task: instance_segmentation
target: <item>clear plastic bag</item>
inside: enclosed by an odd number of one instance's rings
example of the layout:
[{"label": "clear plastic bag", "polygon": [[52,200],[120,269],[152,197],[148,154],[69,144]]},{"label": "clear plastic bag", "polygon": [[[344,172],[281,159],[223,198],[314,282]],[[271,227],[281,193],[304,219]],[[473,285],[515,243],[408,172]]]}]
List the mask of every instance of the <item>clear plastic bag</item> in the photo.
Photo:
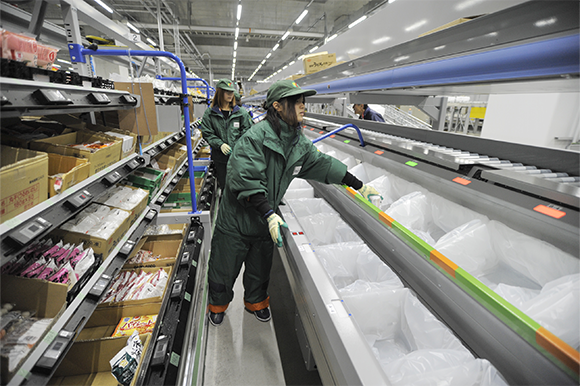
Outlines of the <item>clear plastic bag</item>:
[{"label": "clear plastic bag", "polygon": [[491,237],[494,241],[493,247],[496,253],[502,261],[534,282],[542,286],[551,281],[570,274],[579,273],[580,269],[578,259],[543,241],[518,232],[497,221],[490,221],[488,227]]},{"label": "clear plastic bag", "polygon": [[432,193],[431,192],[430,197],[432,218],[434,223],[445,232],[449,232],[473,220],[478,220],[485,225],[489,220],[487,217],[444,198]]},{"label": "clear plastic bag", "polygon": [[334,214],[338,213],[323,199],[319,198],[304,198],[300,199],[296,199],[288,200],[287,204],[291,207],[293,211],[297,218],[314,214],[321,213],[330,213]]},{"label": "clear plastic bag", "polygon": [[492,243],[486,224],[479,219],[476,219],[454,229],[439,239],[433,247],[469,273],[476,277],[492,271],[498,263],[499,259],[493,250]]}]

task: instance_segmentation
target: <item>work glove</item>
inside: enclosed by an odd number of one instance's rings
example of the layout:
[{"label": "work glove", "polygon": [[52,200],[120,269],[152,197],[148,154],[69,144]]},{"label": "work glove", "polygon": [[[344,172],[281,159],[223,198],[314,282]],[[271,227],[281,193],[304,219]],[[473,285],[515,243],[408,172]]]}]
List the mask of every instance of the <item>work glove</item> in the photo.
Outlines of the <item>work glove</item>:
[{"label": "work glove", "polygon": [[231,152],[231,148],[227,143],[223,143],[220,147],[220,149],[224,155],[229,155]]},{"label": "work glove", "polygon": [[282,218],[275,213],[273,213],[267,217],[269,231],[272,239],[274,243],[276,243],[277,247],[282,247],[283,243],[280,230],[281,226],[288,228],[288,226],[282,219]]},{"label": "work glove", "polygon": [[[379,201],[379,204],[383,199],[383,198],[377,190],[371,186],[367,185],[363,185],[361,189],[358,190],[361,195],[370,202],[376,205],[376,201]],[[379,199],[380,196],[380,200]]]}]

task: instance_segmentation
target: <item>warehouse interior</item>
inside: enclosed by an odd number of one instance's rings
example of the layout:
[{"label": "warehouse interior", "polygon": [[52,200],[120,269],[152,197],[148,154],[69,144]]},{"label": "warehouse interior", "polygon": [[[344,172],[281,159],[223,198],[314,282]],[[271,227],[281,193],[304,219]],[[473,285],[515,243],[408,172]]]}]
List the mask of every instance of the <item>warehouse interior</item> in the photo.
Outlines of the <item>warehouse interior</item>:
[{"label": "warehouse interior", "polygon": [[[580,9],[577,0],[288,0],[268,2],[257,0],[1,0],[0,5],[1,56],[0,77],[1,206],[0,217],[0,367],[1,383],[9,385],[475,385],[578,385],[580,374]],[[265,109],[269,90],[281,80],[317,94],[307,96],[300,133],[316,151],[340,161],[354,177],[381,194],[372,200],[350,186],[293,178],[275,212],[287,226],[280,227],[282,246],[274,247],[268,291],[272,319],[264,322],[244,304],[243,270],[222,324],[216,326],[210,318],[209,271],[214,236],[227,185],[220,186],[217,151],[206,134],[207,118],[224,83],[232,87],[252,129],[269,127]]]}]

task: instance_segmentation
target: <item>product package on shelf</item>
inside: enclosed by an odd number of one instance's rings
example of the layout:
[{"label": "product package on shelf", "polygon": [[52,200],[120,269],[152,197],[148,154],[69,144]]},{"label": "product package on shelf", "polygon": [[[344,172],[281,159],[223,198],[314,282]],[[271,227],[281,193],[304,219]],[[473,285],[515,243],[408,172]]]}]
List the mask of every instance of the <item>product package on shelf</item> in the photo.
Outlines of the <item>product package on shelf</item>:
[{"label": "product package on shelf", "polygon": [[86,248],[91,247],[95,254],[102,255],[103,260],[107,258],[114,247],[118,244],[120,240],[131,225],[130,219],[131,213],[121,209],[115,208],[109,208],[108,206],[92,203],[73,218],[54,231],[53,232],[54,237],[60,238],[67,243],[83,243]]},{"label": "product package on shelf", "polygon": [[30,352],[43,337],[66,307],[67,285],[60,284],[47,281],[7,275],[3,274],[0,279],[1,290],[0,295],[2,306],[0,321],[2,328],[0,343],[0,371],[2,384],[7,384],[21,364]]},{"label": "product package on shelf", "polygon": [[144,236],[148,236],[153,239],[157,236],[162,236],[181,235],[181,239],[185,234],[186,229],[187,231],[187,224],[163,224],[161,225],[149,225],[145,231]]},{"label": "product package on shelf", "polygon": [[2,35],[1,39],[2,41],[2,58],[13,60],[26,63],[30,67],[37,67],[37,58],[38,44],[35,38],[1,29],[0,31]]},{"label": "product package on shelf", "polygon": [[48,171],[49,175],[48,180],[48,189],[50,197],[52,197],[64,191],[70,187],[88,178],[90,169],[90,163],[85,159],[61,155],[52,153],[48,153],[49,166]]},{"label": "product package on shelf", "polygon": [[52,69],[53,64],[56,58],[57,53],[59,49],[51,46],[38,43],[37,48],[37,66],[41,68],[49,70]]},{"label": "product package on shelf", "polygon": [[118,138],[86,131],[76,131],[44,139],[31,141],[29,145],[31,149],[64,155],[87,159],[90,163],[89,175],[93,175],[104,169],[108,166],[112,165],[120,160],[122,141]]},{"label": "product package on shelf", "polygon": [[112,189],[111,189],[98,199],[96,202],[110,207],[122,209],[131,213],[130,219],[130,223],[133,223],[141,214],[147,205],[149,195],[149,191],[129,186],[119,185]]},{"label": "product package on shelf", "polygon": [[[139,342],[138,344],[134,337],[119,337],[102,339],[77,341],[73,344],[48,384],[53,385],[117,385],[132,386],[136,384],[137,379],[133,375],[139,373],[142,353],[146,352],[151,338],[151,334],[136,335]],[[135,351],[131,351],[135,344],[140,347]],[[113,368],[117,376],[113,375]],[[117,357],[120,352],[124,353]]]},{"label": "product package on shelf", "polygon": [[[78,336],[77,340],[99,339],[114,336],[117,329],[126,318],[132,318],[144,316],[150,316],[159,314],[162,302],[155,302],[153,303],[148,303],[132,305],[121,305],[110,307],[99,307],[95,310]],[[152,332],[156,321],[156,316],[152,323],[148,324],[146,332]]]},{"label": "product package on shelf", "polygon": [[124,180],[123,184],[129,185],[143,189],[148,190],[149,192],[149,201],[156,195],[160,187],[164,172],[155,169],[149,168],[140,168],[135,171]]},{"label": "product package on shelf", "polygon": [[54,245],[51,239],[36,241],[32,245],[10,262],[1,267],[2,273],[4,275],[20,276],[25,278],[42,280],[67,285],[69,292],[75,288],[79,289],[81,284],[79,283],[86,275],[90,275],[99,261],[95,259],[94,251],[90,248],[85,249],[82,243],[77,245],[68,243],[64,244],[62,240]]},{"label": "product package on shelf", "polygon": [[107,292],[101,299],[99,307],[104,307],[124,305],[132,305],[156,302],[160,302],[164,295],[169,277],[173,267],[162,267],[160,268],[145,268],[130,270],[121,270],[115,279]]},{"label": "product package on shelf", "polygon": [[165,240],[161,239],[149,241],[149,237],[143,237],[141,241],[134,250],[128,259],[124,267],[125,268],[150,267],[154,267],[173,266],[179,254],[181,247],[182,239]]},{"label": "product package on shelf", "polygon": [[7,146],[0,146],[0,184],[2,187],[0,197],[0,223],[8,220],[44,201],[48,198],[48,157],[46,153],[37,151],[15,148]]}]

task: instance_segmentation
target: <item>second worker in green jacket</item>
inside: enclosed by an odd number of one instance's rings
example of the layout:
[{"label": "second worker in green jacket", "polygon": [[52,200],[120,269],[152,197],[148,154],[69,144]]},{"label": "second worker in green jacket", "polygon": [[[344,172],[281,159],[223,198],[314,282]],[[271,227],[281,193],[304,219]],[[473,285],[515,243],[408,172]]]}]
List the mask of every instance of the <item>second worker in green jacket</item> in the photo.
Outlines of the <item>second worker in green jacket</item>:
[{"label": "second worker in green jacket", "polygon": [[367,200],[370,196],[379,194],[374,188],[367,186],[347,171],[346,165],[334,158],[320,152],[302,133],[301,126],[305,110],[304,97],[315,94],[315,90],[303,90],[291,79],[277,82],[268,89],[266,102],[267,118],[255,125],[240,138],[235,147],[227,169],[227,183],[220,206],[211,245],[208,276],[209,286],[209,317],[212,324],[217,326],[223,322],[225,311],[233,298],[233,286],[244,263],[245,267],[243,278],[245,308],[263,322],[270,320],[268,288],[274,243],[282,247],[280,227],[287,227],[284,221],[275,213],[289,185],[294,178],[308,179],[329,184],[345,184],[357,189]]},{"label": "second worker in green jacket", "polygon": [[252,126],[252,120],[248,113],[245,109],[240,109],[235,103],[234,94],[235,90],[232,81],[228,79],[220,79],[216,86],[216,93],[209,108],[204,113],[200,127],[204,138],[208,143],[212,149],[212,153],[211,157],[215,167],[215,172],[219,187],[223,190],[225,186],[226,178],[226,169],[230,153],[234,147],[237,140],[240,136]]}]

